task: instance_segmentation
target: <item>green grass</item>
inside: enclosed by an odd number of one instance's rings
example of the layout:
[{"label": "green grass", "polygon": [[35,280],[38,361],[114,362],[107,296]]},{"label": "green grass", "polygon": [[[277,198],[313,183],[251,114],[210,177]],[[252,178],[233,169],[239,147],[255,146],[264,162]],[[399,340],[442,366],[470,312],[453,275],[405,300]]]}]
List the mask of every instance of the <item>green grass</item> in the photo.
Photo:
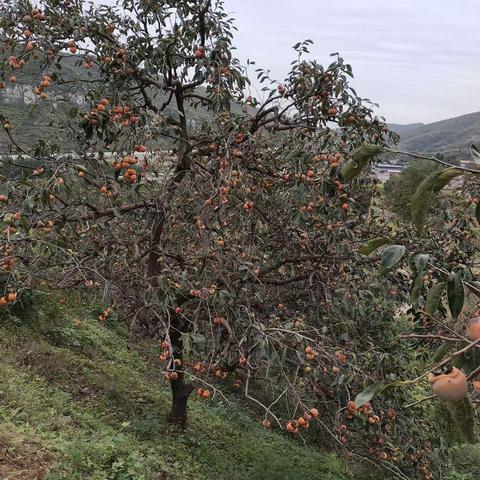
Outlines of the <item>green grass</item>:
[{"label": "green grass", "polygon": [[[28,324],[14,326],[9,319],[0,320],[0,457],[0,478],[13,479],[83,480],[212,479],[238,480],[243,479],[288,480],[303,479],[340,480],[348,478],[343,463],[337,456],[309,449],[281,434],[264,430],[257,420],[243,412],[238,405],[194,399],[190,403],[190,423],[186,430],[180,431],[166,424],[165,419],[169,404],[168,386],[159,380],[161,376],[154,358],[156,348],[151,342],[133,343],[117,324],[104,325],[96,321],[96,312],[81,311],[71,306],[54,307],[30,314]],[[81,320],[80,326],[75,323],[76,318]]]}]

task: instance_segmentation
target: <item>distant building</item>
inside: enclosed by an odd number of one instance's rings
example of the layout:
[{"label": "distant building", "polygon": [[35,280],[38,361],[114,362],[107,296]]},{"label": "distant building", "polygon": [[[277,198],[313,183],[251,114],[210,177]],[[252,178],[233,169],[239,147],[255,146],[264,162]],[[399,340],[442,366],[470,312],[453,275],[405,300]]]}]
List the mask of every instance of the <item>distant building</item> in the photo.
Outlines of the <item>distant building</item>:
[{"label": "distant building", "polygon": [[389,180],[392,176],[400,174],[404,167],[403,165],[383,164],[378,164],[373,166],[373,171],[377,179],[382,183],[384,183]]}]

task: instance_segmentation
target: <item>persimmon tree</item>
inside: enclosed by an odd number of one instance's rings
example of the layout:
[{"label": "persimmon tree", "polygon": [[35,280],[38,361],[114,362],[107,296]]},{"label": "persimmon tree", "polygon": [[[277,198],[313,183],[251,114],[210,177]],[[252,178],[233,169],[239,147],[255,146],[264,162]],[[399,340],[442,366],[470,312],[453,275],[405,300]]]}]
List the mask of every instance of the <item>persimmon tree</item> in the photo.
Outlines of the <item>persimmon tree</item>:
[{"label": "persimmon tree", "polygon": [[[249,84],[245,71],[231,53],[231,23],[219,2],[124,2],[121,8],[89,7],[67,2],[46,2],[38,9],[27,3],[13,4],[2,21],[4,39],[4,78],[35,63],[38,77],[34,92],[42,102],[55,94],[55,85],[72,84],[70,95],[81,93],[85,102],[72,110],[71,133],[80,145],[75,153],[55,152],[43,138],[41,151],[18,144],[8,117],[2,122],[14,152],[27,155],[28,167],[14,159],[4,161],[6,206],[5,224],[6,261],[11,271],[7,289],[13,280],[30,287],[43,280],[60,287],[101,285],[118,311],[153,334],[165,336],[163,357],[172,383],[173,401],[171,421],[186,421],[186,401],[192,389],[184,380],[183,342],[204,342],[204,362],[223,375],[240,364],[250,375],[257,371],[262,359],[277,357],[297,369],[298,355],[318,357],[316,332],[311,341],[296,317],[309,306],[316,314],[323,303],[328,310],[332,288],[349,257],[338,253],[344,241],[351,243],[361,222],[350,213],[356,209],[350,190],[337,178],[344,160],[355,147],[367,141],[380,144],[389,137],[385,126],[348,85],[351,69],[338,56],[327,69],[305,58],[309,41],[296,45],[297,58],[285,83],[273,82],[262,69],[256,73],[266,86],[262,101],[248,94]],[[84,78],[71,78],[62,73],[62,62],[73,62],[90,73]],[[190,120],[198,108],[208,112],[208,122]],[[371,159],[377,147],[367,147],[358,153]],[[24,269],[14,266],[22,257]]]},{"label": "persimmon tree", "polygon": [[[233,55],[233,26],[220,1],[123,1],[116,7],[50,0],[33,6],[29,1],[0,2],[4,13],[0,20],[2,43],[1,84],[30,85],[37,103],[50,111],[47,121],[57,129],[63,144],[46,138],[19,140],[20,124],[2,113],[3,132],[10,149],[1,164],[3,313],[27,301],[29,292],[76,288],[101,296],[105,307],[98,320],[107,322],[113,314],[131,327],[159,339],[159,361],[173,393],[169,422],[185,425],[188,401],[192,392],[205,399],[221,394],[231,381],[264,415],[264,427],[276,422],[291,433],[303,431],[314,418],[341,444],[350,445],[353,437],[340,416],[369,430],[375,441],[368,452],[387,462],[396,461],[396,449],[378,441],[396,419],[386,405],[376,416],[368,402],[379,389],[367,389],[353,404],[353,396],[383,378],[403,380],[403,354],[390,345],[397,340],[383,329],[394,331],[396,305],[386,299],[391,285],[376,273],[377,260],[366,255],[383,244],[384,267],[391,275],[405,251],[399,240],[414,244],[409,231],[395,232],[375,212],[381,193],[367,170],[373,158],[396,140],[382,119],[375,117],[372,103],[361,98],[350,85],[351,68],[335,53],[328,68],[309,58],[309,40],[294,45],[295,57],[287,77],[280,83],[250,62],[244,67]],[[253,73],[261,87],[259,93],[249,79]],[[417,260],[418,275],[428,265]]]}]

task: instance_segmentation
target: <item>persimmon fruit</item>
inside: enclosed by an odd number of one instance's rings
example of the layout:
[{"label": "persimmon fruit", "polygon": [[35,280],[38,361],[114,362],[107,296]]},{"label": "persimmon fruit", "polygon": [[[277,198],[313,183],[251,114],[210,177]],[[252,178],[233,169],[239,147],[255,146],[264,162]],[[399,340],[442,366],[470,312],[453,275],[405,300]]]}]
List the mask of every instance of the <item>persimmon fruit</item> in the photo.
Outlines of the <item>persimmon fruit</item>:
[{"label": "persimmon fruit", "polygon": [[458,401],[465,397],[467,394],[468,389],[467,378],[464,372],[455,367],[453,367],[449,372],[440,374],[430,373],[428,376],[428,380],[431,385],[433,392],[442,400],[451,402]]}]

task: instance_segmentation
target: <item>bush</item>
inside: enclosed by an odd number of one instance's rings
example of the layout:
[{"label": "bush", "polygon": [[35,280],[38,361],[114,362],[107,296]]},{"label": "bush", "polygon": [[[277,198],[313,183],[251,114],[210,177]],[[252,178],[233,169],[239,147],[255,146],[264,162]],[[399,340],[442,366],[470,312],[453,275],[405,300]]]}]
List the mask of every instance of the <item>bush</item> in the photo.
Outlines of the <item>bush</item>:
[{"label": "bush", "polygon": [[439,165],[431,161],[423,160],[417,160],[406,168],[399,174],[392,177],[384,184],[384,191],[388,204],[390,210],[408,223],[411,219],[410,201],[420,183],[430,174],[434,171],[439,169]]}]

